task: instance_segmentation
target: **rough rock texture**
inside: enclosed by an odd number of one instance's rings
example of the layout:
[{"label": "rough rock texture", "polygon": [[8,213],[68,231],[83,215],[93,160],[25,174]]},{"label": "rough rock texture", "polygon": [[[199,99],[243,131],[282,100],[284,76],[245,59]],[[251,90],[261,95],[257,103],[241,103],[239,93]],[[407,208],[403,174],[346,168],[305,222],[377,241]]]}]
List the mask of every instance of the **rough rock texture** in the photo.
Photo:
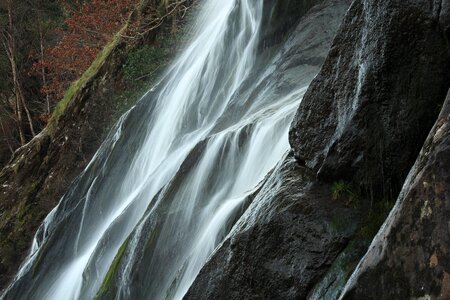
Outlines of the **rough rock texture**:
[{"label": "rough rock texture", "polygon": [[285,0],[281,1],[275,0],[267,0],[262,4],[264,5],[263,10],[262,29],[261,31],[262,35],[260,48],[270,47],[271,45],[275,45],[280,42],[286,37],[286,33],[292,30],[293,27],[298,23],[299,17],[304,15],[315,5],[322,1],[318,0]]},{"label": "rough rock texture", "polygon": [[450,84],[450,53],[445,33],[449,27],[448,15],[445,11],[449,1],[433,0],[400,0],[378,1],[355,0],[352,4],[321,71],[312,83],[300,106],[290,132],[290,141],[299,162],[318,172],[318,178],[326,180],[352,180],[366,187],[371,192],[384,197],[396,197],[404,180],[439,112],[439,106]]},{"label": "rough rock texture", "polygon": [[348,283],[343,299],[450,299],[450,143],[450,91],[440,115],[429,135],[415,165],[411,171],[400,195],[396,205]]},{"label": "rough rock texture", "polygon": [[291,153],[274,171],[243,216],[223,243],[204,267],[184,299],[304,299],[313,286],[329,268],[337,256],[347,244],[357,229],[358,217],[352,209],[347,208],[335,201],[330,200],[330,186],[316,183],[314,174],[297,164]]},{"label": "rough rock texture", "polygon": [[351,240],[347,246],[334,261],[332,265],[327,272],[327,273],[322,276],[320,281],[311,289],[307,297],[308,300],[333,300],[338,299],[343,290],[347,281],[355,269],[359,261],[367,250],[370,240],[363,237],[359,234]]}]

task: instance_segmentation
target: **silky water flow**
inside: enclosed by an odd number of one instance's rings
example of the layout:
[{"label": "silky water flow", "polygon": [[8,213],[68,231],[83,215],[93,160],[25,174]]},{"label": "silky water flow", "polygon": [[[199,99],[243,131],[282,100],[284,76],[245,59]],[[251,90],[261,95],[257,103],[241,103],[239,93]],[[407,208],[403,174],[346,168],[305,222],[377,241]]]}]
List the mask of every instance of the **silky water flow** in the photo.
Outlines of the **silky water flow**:
[{"label": "silky water flow", "polygon": [[193,38],[161,79],[129,112],[122,116],[85,170],[72,184],[58,205],[46,218],[36,234],[31,251],[14,280],[3,295],[3,299],[92,299],[96,297],[110,299],[182,299],[204,264],[217,246],[221,243],[252,200],[261,182],[289,149],[287,134],[291,121],[308,84],[316,73],[305,71],[302,83],[283,88],[276,78],[277,61],[282,55],[283,49],[267,50],[262,46],[263,0],[208,0],[203,5],[196,21]]}]

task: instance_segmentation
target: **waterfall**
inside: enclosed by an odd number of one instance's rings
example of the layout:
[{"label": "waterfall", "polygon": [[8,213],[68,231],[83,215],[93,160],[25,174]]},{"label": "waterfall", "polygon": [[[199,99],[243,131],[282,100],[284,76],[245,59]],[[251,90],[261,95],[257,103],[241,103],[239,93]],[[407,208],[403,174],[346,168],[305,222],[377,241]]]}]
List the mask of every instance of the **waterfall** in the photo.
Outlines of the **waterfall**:
[{"label": "waterfall", "polygon": [[265,0],[209,0],[204,3],[196,22],[194,38],[168,70],[159,83],[144,96],[135,107],[122,116],[88,166],[73,183],[58,205],[47,217],[36,234],[31,251],[12,283],[3,295],[2,299],[92,299],[96,297],[124,299],[181,299],[214,249],[221,243],[250,202],[266,176],[289,149],[287,134],[290,123],[306,88],[315,73],[305,71],[300,84],[287,84],[276,79],[277,61],[283,53],[283,49],[263,51],[262,34]]}]

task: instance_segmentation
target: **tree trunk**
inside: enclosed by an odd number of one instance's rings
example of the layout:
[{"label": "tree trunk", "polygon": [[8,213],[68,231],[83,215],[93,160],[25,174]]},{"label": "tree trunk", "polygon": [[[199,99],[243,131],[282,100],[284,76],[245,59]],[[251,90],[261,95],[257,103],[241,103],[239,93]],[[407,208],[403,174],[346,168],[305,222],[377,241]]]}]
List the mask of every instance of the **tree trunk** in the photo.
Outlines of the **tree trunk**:
[{"label": "tree trunk", "polygon": [[9,150],[11,153],[12,155],[14,152],[14,150],[11,144],[10,138],[7,132],[4,127],[3,123],[0,120],[0,126],[2,130],[4,138],[5,136],[5,141],[7,145]]},{"label": "tree trunk", "polygon": [[25,110],[27,117],[31,133],[34,138],[35,132],[31,116],[25,101],[22,89],[20,82],[17,68],[16,55],[14,32],[13,18],[12,13],[12,7],[11,0],[8,0],[7,4],[9,24],[9,32],[7,35],[8,50],[8,55],[11,67],[11,71],[13,76],[13,82],[16,106],[17,117],[18,121],[18,127],[21,143],[23,146],[26,142],[23,126],[22,108]]},{"label": "tree trunk", "polygon": [[178,1],[175,1],[175,8],[174,8],[175,10],[172,15],[172,25],[171,34],[174,35],[176,34],[177,28],[177,12],[178,8],[177,10]]},{"label": "tree trunk", "polygon": [[24,145],[26,142],[25,136],[23,128],[22,107],[22,102],[20,99],[19,92],[18,94],[16,83],[17,71],[15,65],[15,59],[13,54],[12,53],[13,49],[11,49],[11,44],[8,45],[7,54],[10,62],[12,75],[13,75],[14,97],[14,112],[16,116],[17,129],[18,129],[20,140],[21,145]]},{"label": "tree trunk", "polygon": [[[39,33],[40,37],[40,51],[41,61],[44,62],[44,42],[43,35],[42,22],[39,10],[38,11]],[[46,92],[46,111],[48,115],[51,113],[50,102],[48,92]],[[47,86],[44,64],[42,63],[41,69],[43,86]]]}]

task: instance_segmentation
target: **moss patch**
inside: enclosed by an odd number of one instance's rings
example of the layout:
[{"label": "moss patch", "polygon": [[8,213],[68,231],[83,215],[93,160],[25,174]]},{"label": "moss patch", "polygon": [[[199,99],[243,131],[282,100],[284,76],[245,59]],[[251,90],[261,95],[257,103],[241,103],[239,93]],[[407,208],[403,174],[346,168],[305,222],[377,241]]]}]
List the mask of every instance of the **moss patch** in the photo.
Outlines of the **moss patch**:
[{"label": "moss patch", "polygon": [[382,200],[374,203],[374,207],[370,210],[368,215],[365,218],[359,233],[361,237],[371,240],[375,235],[378,231],[392,208],[394,204],[394,201],[386,199]]},{"label": "moss patch", "polygon": [[116,273],[122,258],[128,246],[130,238],[128,237],[119,249],[106,275],[101,287],[96,296],[95,299],[101,299],[107,295],[110,286],[113,278]]},{"label": "moss patch", "polygon": [[[170,32],[170,28],[163,27],[154,44],[149,44],[127,50],[125,61],[123,65],[122,76],[123,76],[122,85],[120,91],[114,95],[112,100],[114,104],[114,113],[113,120],[117,120],[137,102],[151,87],[155,85],[165,69],[175,56],[178,50],[182,48],[189,38],[189,30],[192,16],[190,14],[183,22],[181,28],[174,34]],[[104,135],[106,135],[114,124],[110,124],[105,130]]]},{"label": "moss patch", "polygon": [[121,36],[127,28],[128,24],[126,24],[113,38],[103,49],[97,56],[96,58],[90,66],[82,75],[79,79],[72,83],[65,93],[63,98],[56,106],[53,112],[47,128],[52,133],[55,129],[60,118],[64,113],[68,105],[75,96],[83,89],[87,82],[94,78],[114,48],[118,45],[121,40]]},{"label": "moss patch", "polygon": [[350,242],[344,250],[338,256],[322,280],[315,285],[310,294],[309,299],[338,299],[340,294],[360,259],[366,251],[369,243],[364,240],[356,238]]}]

